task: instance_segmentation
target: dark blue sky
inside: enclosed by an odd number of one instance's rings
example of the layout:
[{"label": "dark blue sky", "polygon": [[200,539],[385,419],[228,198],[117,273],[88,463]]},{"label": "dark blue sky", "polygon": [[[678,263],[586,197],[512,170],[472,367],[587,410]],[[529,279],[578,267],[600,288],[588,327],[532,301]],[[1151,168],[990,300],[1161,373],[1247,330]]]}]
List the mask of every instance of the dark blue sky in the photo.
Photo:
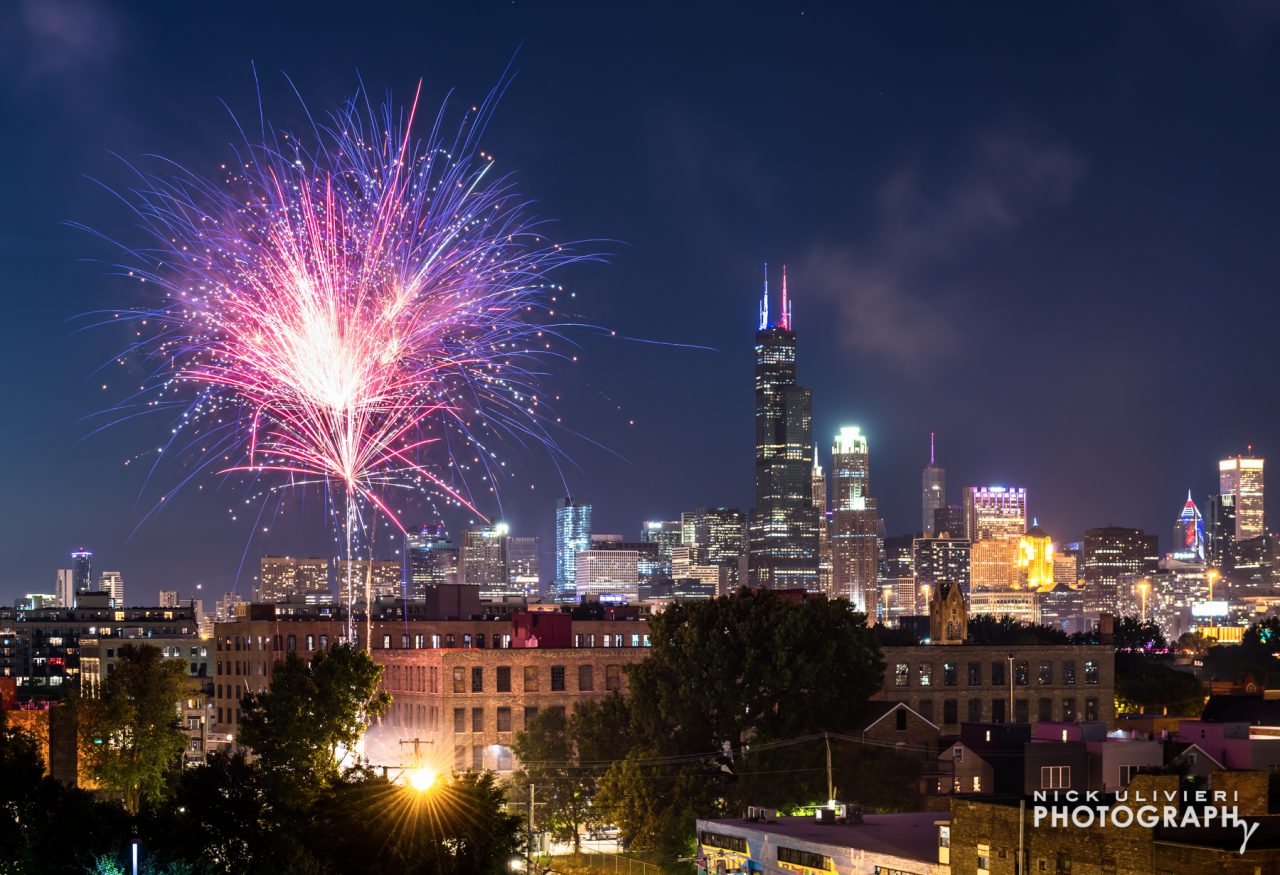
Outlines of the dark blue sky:
[{"label": "dark blue sky", "polygon": [[[596,505],[597,530],[636,534],[641,520],[707,504],[751,505],[751,344],[761,262],[788,263],[804,383],[814,388],[815,433],[825,448],[838,425],[858,423],[871,435],[873,485],[893,534],[919,527],[919,471],[935,430],[953,502],[967,482],[1027,485],[1033,513],[1056,539],[1075,539],[1089,525],[1141,525],[1166,537],[1189,487],[1200,501],[1216,484],[1216,458],[1252,443],[1264,454],[1279,445],[1280,418],[1270,392],[1277,304],[1280,167],[1280,17],[1264,4],[656,4],[108,3],[103,0],[23,0],[0,10],[0,139],[4,405],[1,599],[52,588],[55,569],[81,544],[124,573],[130,601],[150,601],[159,587],[230,589],[242,554],[330,549],[316,513],[251,542],[249,527],[226,519],[237,490],[182,493],[130,537],[166,483],[122,462],[164,438],[166,421],[145,419],[94,437],[83,417],[118,398],[90,373],[124,343],[109,331],[73,335],[68,319],[95,308],[129,304],[135,291],[87,260],[112,253],[66,220],[134,240],[128,213],[86,177],[124,186],[128,176],[113,157],[160,153],[197,169],[217,166],[235,133],[220,100],[249,117],[258,111],[250,63],[257,63],[268,113],[287,128],[298,109],[278,71],[288,71],[313,109],[326,109],[355,90],[357,69],[374,94],[408,95],[421,77],[430,107],[454,88],[461,104],[480,99],[515,53],[517,73],[486,141],[564,237],[617,239],[609,265],[579,267],[565,277],[585,318],[626,335],[715,347],[713,352],[585,338],[581,365],[559,382],[570,424],[613,452],[567,437],[569,487]],[[516,454],[505,511],[515,530],[549,536],[554,499],[563,489],[546,458]]]}]

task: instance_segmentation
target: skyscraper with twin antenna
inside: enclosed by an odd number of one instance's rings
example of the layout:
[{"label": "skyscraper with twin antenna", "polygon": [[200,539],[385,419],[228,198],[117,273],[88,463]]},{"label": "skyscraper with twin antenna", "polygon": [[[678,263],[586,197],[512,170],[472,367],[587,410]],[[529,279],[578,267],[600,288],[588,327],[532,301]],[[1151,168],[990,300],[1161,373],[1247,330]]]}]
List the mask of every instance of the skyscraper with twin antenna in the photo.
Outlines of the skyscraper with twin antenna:
[{"label": "skyscraper with twin antenna", "polygon": [[812,434],[811,391],[797,384],[797,347],[784,265],[778,316],[772,319],[767,263],[755,342],[755,507],[751,519],[749,539],[749,572],[752,585],[775,589],[802,589],[816,592],[819,587],[819,551],[818,512],[812,496]]}]

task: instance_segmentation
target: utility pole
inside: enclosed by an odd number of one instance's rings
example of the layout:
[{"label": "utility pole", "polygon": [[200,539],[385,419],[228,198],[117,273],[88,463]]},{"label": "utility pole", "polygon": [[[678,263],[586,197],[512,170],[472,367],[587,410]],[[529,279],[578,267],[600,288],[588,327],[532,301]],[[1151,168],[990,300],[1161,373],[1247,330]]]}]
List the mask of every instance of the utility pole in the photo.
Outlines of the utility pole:
[{"label": "utility pole", "polygon": [[420,749],[420,745],[425,744],[434,744],[433,740],[424,740],[416,737],[412,739],[402,739],[397,743],[402,746],[411,744],[413,747],[413,759],[415,768],[421,764]]},{"label": "utility pole", "polygon": [[531,782],[529,786],[528,821],[528,840],[526,848],[526,867],[527,875],[532,875],[533,871],[532,862],[532,856],[534,837],[534,823],[535,785]]},{"label": "utility pole", "polygon": [[833,782],[832,763],[832,759],[828,733],[824,732],[824,742],[826,749],[826,758],[827,790],[828,788],[827,798],[829,803],[834,801],[835,793]]}]

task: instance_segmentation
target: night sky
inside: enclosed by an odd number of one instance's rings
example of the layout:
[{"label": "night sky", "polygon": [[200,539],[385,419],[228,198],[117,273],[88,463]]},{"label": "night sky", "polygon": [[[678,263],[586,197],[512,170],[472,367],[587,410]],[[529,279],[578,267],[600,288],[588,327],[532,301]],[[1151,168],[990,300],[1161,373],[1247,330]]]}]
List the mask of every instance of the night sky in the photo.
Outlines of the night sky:
[{"label": "night sky", "polygon": [[[583,319],[632,338],[711,347],[702,350],[581,334],[581,363],[555,380],[569,426],[567,488],[595,505],[596,529],[637,536],[641,521],[708,504],[752,504],[752,345],[762,261],[788,266],[803,383],[813,388],[815,433],[826,454],[838,426],[857,423],[870,435],[872,484],[891,534],[919,529],[919,478],[933,430],[953,503],[967,483],[1026,485],[1032,513],[1056,540],[1076,540],[1091,525],[1138,525],[1167,538],[1189,487],[1199,502],[1216,487],[1216,458],[1252,445],[1264,456],[1280,445],[1280,416],[1271,395],[1280,254],[1280,16],[1270,4],[846,4],[260,3],[110,3],[91,0],[21,0],[0,10],[0,138],[4,404],[0,598],[53,589],[55,571],[79,545],[96,551],[97,567],[123,570],[130,603],[152,602],[159,588],[230,590],[245,554],[332,551],[317,502],[258,537],[226,512],[244,493],[236,483],[180,493],[138,527],[177,474],[123,462],[164,441],[168,419],[141,419],[96,435],[84,417],[120,400],[119,373],[93,374],[126,343],[110,330],[76,333],[80,313],[135,303],[139,291],[94,262],[115,253],[68,221],[141,243],[125,208],[91,179],[124,188],[129,175],[118,159],[158,153],[205,173],[225,157],[236,132],[221,100],[243,117],[256,117],[255,63],[267,112],[283,128],[303,119],[282,70],[315,110],[328,110],[364,81],[374,96],[409,97],[420,78],[432,109],[452,88],[459,108],[481,99],[514,56],[515,75],[485,141],[564,239],[607,238],[608,264],[579,266],[564,275]],[[549,557],[554,499],[566,489],[546,454],[511,451],[502,513],[517,533],[541,534]]]}]

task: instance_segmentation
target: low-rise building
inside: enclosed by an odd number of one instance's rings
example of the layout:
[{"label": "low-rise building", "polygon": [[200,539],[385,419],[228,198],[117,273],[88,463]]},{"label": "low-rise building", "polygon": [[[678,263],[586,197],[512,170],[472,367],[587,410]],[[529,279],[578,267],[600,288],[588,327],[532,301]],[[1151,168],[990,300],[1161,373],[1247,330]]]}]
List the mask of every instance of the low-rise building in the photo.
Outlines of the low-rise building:
[{"label": "low-rise building", "polygon": [[[569,714],[575,702],[627,691],[624,667],[644,659],[649,645],[648,624],[639,610],[618,609],[616,618],[577,620],[562,612],[484,613],[477,602],[457,601],[444,592],[433,620],[411,603],[407,616],[402,607],[367,623],[372,658],[384,667],[383,688],[393,696],[392,708],[366,736],[366,755],[378,763],[399,764],[411,754],[407,744],[424,745],[441,768],[487,768],[505,772],[515,767],[509,747],[527,719],[540,708],[562,708]],[[275,664],[295,652],[305,660],[345,639],[348,624],[341,616],[278,612],[275,605],[250,605],[238,621],[217,624],[214,642],[214,730],[218,741],[235,742],[243,695],[269,688]],[[361,639],[366,634],[363,617],[356,622]]]},{"label": "low-rise building", "polygon": [[80,669],[80,640],[89,638],[118,641],[159,638],[170,639],[196,639],[198,625],[193,607],[115,607],[110,604],[110,592],[80,592],[74,608],[46,608],[31,610],[0,609],[0,677],[15,677],[19,696],[23,698],[58,696],[62,685],[78,685]]},{"label": "low-rise building", "polygon": [[1114,652],[1110,645],[1038,645],[1011,647],[967,644],[935,644],[884,647],[885,678],[877,699],[902,702],[938,726],[944,734],[957,734],[961,723],[1035,723],[1043,721],[1094,721],[1114,725]]},{"label": "low-rise building", "polygon": [[696,865],[699,875],[724,875],[731,872],[790,872],[805,875],[949,875],[949,867],[940,860],[939,843],[947,824],[947,813],[923,812],[859,815],[839,819],[821,810],[807,816],[753,816],[749,818],[697,819]]}]

